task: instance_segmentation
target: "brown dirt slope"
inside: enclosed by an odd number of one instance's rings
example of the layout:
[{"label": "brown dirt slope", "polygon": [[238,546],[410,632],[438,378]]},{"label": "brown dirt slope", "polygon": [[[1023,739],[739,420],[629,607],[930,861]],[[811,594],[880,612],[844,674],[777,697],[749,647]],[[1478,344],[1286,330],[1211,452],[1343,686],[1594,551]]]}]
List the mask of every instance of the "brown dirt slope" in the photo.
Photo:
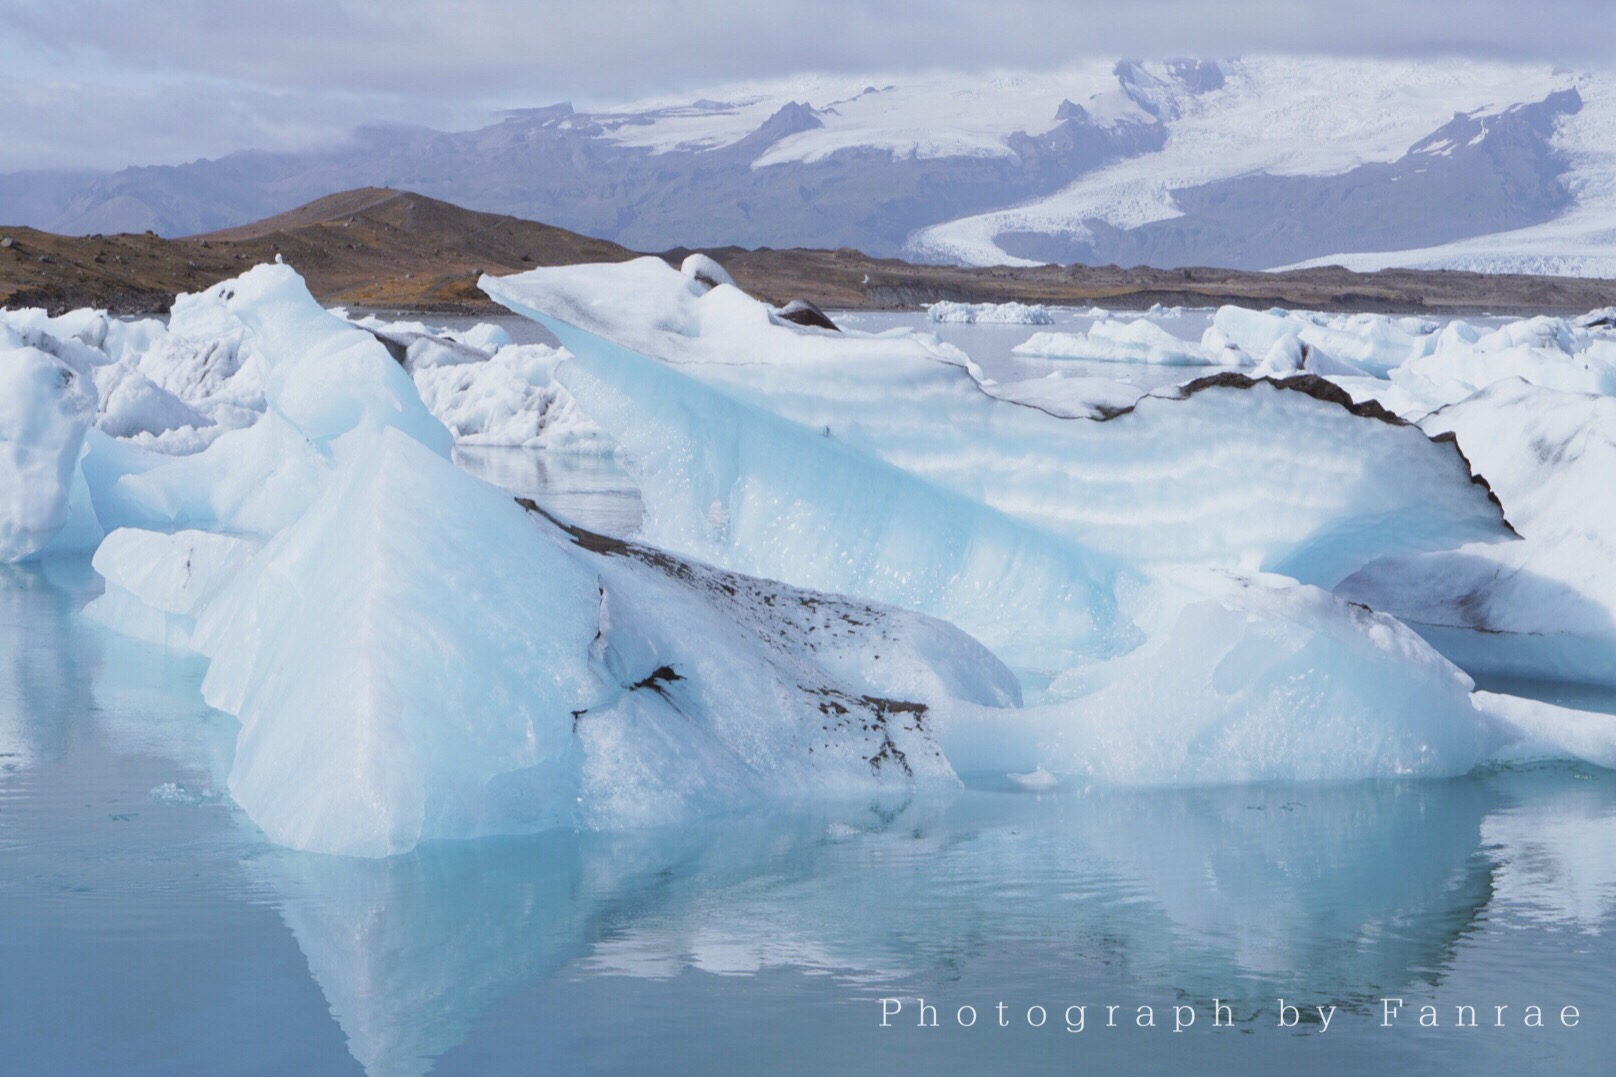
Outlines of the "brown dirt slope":
[{"label": "brown dirt slope", "polygon": [[164,311],[175,292],[199,290],[280,254],[306,278],[313,293],[323,301],[357,306],[434,310],[487,309],[492,306],[474,285],[481,272],[511,273],[535,266],[623,260],[635,255],[621,246],[531,221],[467,210],[446,202],[394,190],[367,188],[328,196],[278,216],[230,230],[174,240],[147,235],[64,237],[28,229],[0,228],[0,237],[12,238],[11,248],[0,247],[0,305],[63,308],[90,305],[126,312]]},{"label": "brown dirt slope", "polygon": [[[23,228],[0,228],[0,306],[97,307],[128,313],[166,310],[175,292],[196,291],[280,254],[303,274],[319,300],[364,308],[481,312],[495,309],[474,285],[480,272],[507,274],[535,266],[623,260],[635,254],[622,246],[531,221],[470,210],[398,189],[365,188],[331,195],[261,222],[206,235],[169,239],[146,235],[65,237]],[[898,309],[941,300],[1145,307],[1154,303],[1205,306],[1229,302],[1260,307],[1276,305],[1314,309],[1478,313],[1578,312],[1616,303],[1616,281],[1400,270],[1361,274],[1334,267],[1277,274],[1206,268],[1164,270],[1108,266],[968,269],[871,258],[855,250],[708,249],[748,292],[775,303],[806,297],[829,309]],[[687,250],[664,253],[676,265]]]}]

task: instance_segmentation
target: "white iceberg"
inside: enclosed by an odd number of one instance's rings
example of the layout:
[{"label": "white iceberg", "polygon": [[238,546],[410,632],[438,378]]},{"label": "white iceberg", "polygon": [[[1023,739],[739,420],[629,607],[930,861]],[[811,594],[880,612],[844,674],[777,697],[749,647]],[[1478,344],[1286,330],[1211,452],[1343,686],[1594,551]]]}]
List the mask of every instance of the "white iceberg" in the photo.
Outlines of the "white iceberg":
[{"label": "white iceberg", "polygon": [[1011,350],[1018,355],[1046,358],[1182,366],[1211,366],[1234,365],[1241,356],[1231,349],[1211,348],[1174,336],[1147,318],[1096,321],[1086,333],[1038,332]]},{"label": "white iceberg", "polygon": [[1509,379],[1433,415],[1422,424],[1433,433],[1453,436],[1479,472],[1486,475],[1522,541],[1495,545],[1464,545],[1453,549],[1377,560],[1341,582],[1338,592],[1394,613],[1416,627],[1465,668],[1496,675],[1616,683],[1616,508],[1604,493],[1616,482],[1616,397],[1566,393]]},{"label": "white iceberg", "polygon": [[[1143,397],[1116,384],[986,383],[967,358],[918,334],[809,334],[769,322],[767,307],[729,288],[700,294],[682,276],[654,258],[620,264],[546,269],[481,282],[496,300],[547,325],[577,358],[556,373],[579,396],[580,367],[610,363],[620,384],[610,406],[579,397],[583,410],[626,447],[644,473],[661,457],[686,468],[662,438],[730,454],[732,443],[711,435],[726,428],[732,400],[750,404],[816,434],[782,468],[782,481],[822,487],[812,474],[827,445],[863,451],[940,487],[1079,545],[1131,563],[1214,563],[1283,573],[1328,586],[1379,555],[1512,537],[1456,450],[1376,408],[1355,407],[1346,393],[1317,378],[1273,383],[1226,374]],[[712,504],[730,496],[720,479],[750,465],[739,459],[725,473],[701,464],[700,489],[662,490],[652,474],[643,483],[656,539],[710,558],[694,547]],[[700,388],[646,367],[641,385],[634,354],[660,360],[724,394],[710,404]],[[852,591],[855,580],[807,584]],[[676,510],[665,500],[693,497]],[[1116,418],[1095,423],[1070,415]],[[675,511],[694,523],[671,523]],[[800,570],[804,560],[780,555]]]},{"label": "white iceberg", "polygon": [[506,345],[481,362],[415,368],[413,378],[426,407],[453,433],[457,446],[520,446],[557,452],[611,453],[615,446],[602,430],[580,410],[568,391],[553,378],[556,367],[567,358],[567,353],[544,345]]},{"label": "white iceberg", "polygon": [[985,324],[1015,324],[1048,325],[1054,324],[1054,317],[1047,308],[1041,305],[1028,305],[1017,302],[972,304],[949,301],[941,301],[927,307],[927,316],[930,321],[942,323]]},{"label": "white iceberg", "polygon": [[78,469],[86,431],[95,413],[98,398],[88,371],[36,348],[7,343],[7,330],[0,326],[0,562],[14,562],[41,552],[68,527],[70,516],[77,515],[86,528],[76,529],[74,546],[100,538],[93,519],[86,519],[85,498],[73,496],[81,480]]}]

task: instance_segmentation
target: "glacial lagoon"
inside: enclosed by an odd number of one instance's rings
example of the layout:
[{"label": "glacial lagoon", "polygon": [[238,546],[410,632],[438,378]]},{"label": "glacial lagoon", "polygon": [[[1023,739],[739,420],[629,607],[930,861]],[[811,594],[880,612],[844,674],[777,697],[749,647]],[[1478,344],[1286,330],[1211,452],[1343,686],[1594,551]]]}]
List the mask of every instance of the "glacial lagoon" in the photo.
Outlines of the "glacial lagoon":
[{"label": "glacial lagoon", "polygon": [[[1606,986],[1616,944],[1616,774],[1574,764],[1491,769],[1461,779],[1119,792],[1069,786],[1038,794],[997,775],[967,775],[964,789],[937,802],[825,804],[811,813],[719,819],[695,827],[431,844],[383,861],[303,854],[271,846],[221,793],[235,722],[199,702],[203,662],[116,636],[78,615],[100,584],[83,560],[59,559],[5,569],[0,592],[0,1031],[10,1073],[447,1074],[796,1072],[963,1072],[1008,1066],[1024,1072],[1358,1073],[1366,1067],[1512,1074],[1539,1065],[1593,1072],[1616,1048]],[[938,1028],[915,1026],[919,999],[938,1008]],[[1300,1008],[1297,1028],[1279,1028],[1278,999]],[[1479,1028],[1454,1027],[1459,1005],[1475,1006]],[[1419,1007],[1436,1005],[1440,1027],[1419,1028]],[[1085,1006],[1083,1032],[1067,1031],[1069,1006]],[[1404,1000],[1391,1028],[1383,1027],[1385,997]],[[1544,1028],[1521,1024],[1529,1005],[1543,1007]],[[1335,1007],[1327,1032],[1308,1007]],[[1155,1028],[1138,1028],[1139,1006],[1151,1006]],[[882,1028],[883,999],[904,1009]],[[1563,1006],[1579,1007],[1577,1027],[1561,1024]],[[1044,1027],[1029,1027],[1029,1008],[1043,1007]]]}]

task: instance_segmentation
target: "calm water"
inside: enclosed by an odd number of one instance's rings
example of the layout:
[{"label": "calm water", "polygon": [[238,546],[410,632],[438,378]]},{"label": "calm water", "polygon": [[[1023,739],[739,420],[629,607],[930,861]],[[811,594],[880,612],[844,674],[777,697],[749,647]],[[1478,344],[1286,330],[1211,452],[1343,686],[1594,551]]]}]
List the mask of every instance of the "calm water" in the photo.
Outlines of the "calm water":
[{"label": "calm water", "polygon": [[[446,1074],[1032,1072],[1360,1073],[1366,1068],[1508,1074],[1602,1072],[1616,1055],[1616,1020],[1606,991],[1616,947],[1616,781],[1609,773],[1566,767],[1488,773],[1457,781],[1122,793],[1078,789],[1037,796],[985,775],[945,802],[732,820],[670,832],[569,835],[437,846],[382,863],[297,854],[269,847],[220,792],[234,737],[233,722],[199,703],[200,664],[99,631],[77,614],[97,585],[84,563],[60,562],[0,572],[0,1072],[25,1074]],[[1315,1015],[1295,1029],[1276,1028],[1278,1000],[1338,1008],[1326,1032]],[[1508,1006],[1504,1028],[1452,1028],[1456,1005]],[[1396,1028],[1377,1027],[1384,995],[1405,1000]],[[1524,1029],[1515,1018],[1531,1003],[1545,1007],[1549,1028]],[[938,1006],[940,1028],[915,1027],[916,997]],[[1234,1028],[1211,1029],[1213,997],[1229,1003]],[[1445,1027],[1420,1030],[1416,1007],[1433,1002]],[[1194,1006],[1197,1025],[1174,1034],[1173,1005]],[[1065,1031],[1070,1005],[1088,1006],[1083,1033]],[[880,1028],[883,997],[904,1005],[891,1027]],[[1558,1027],[1563,1005],[1580,1007],[1579,1027]],[[1136,1026],[1140,1005],[1154,1006],[1156,1029]],[[976,1007],[976,1027],[959,1028],[959,1007]],[[1033,1005],[1049,1014],[1044,1029],[1026,1027]],[[1118,1005],[1118,1028],[1104,1028],[1105,1006]]]}]

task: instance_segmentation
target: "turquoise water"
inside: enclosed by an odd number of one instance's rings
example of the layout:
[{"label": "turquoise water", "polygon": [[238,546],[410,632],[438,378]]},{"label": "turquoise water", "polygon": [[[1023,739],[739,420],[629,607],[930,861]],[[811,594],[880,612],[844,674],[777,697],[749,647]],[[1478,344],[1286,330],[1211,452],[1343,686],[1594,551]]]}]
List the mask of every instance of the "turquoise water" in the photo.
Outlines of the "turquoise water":
[{"label": "turquoise water", "polygon": [[[1037,796],[985,774],[948,800],[730,820],[669,832],[565,834],[439,846],[381,863],[298,854],[272,848],[222,795],[234,723],[200,704],[201,664],[100,631],[77,614],[98,584],[81,561],[0,572],[0,1072],[24,1074],[356,1074],[1068,1072],[1127,1073],[1604,1072],[1616,1054],[1616,1021],[1606,988],[1616,945],[1616,777],[1579,766],[1495,771],[1460,780],[1120,793],[1078,788]],[[1278,1026],[1278,1000],[1336,1008],[1327,1031],[1313,1012],[1294,1029]],[[917,997],[938,1008],[938,1028],[916,1028]],[[1394,1027],[1379,1027],[1384,996],[1405,1000]],[[1454,1028],[1455,1006],[1474,1005],[1482,1028]],[[1175,1034],[1173,1006],[1192,1007],[1197,1024]],[[1084,1031],[1066,1031],[1067,1006],[1086,1005]],[[1420,1029],[1417,1007],[1436,1004],[1441,1027]],[[1228,1004],[1231,1027],[1212,1029],[1214,997]],[[1541,1005],[1547,1028],[1523,1028],[1520,1014]],[[1153,1006],[1156,1028],[1137,1027],[1140,1005]],[[1559,1024],[1565,1005],[1580,1008],[1577,1028]],[[904,1007],[882,1028],[883,998]],[[1045,1027],[1027,1026],[1031,1006],[1044,1007]],[[976,1007],[976,1026],[959,1027],[962,1006]]]}]

